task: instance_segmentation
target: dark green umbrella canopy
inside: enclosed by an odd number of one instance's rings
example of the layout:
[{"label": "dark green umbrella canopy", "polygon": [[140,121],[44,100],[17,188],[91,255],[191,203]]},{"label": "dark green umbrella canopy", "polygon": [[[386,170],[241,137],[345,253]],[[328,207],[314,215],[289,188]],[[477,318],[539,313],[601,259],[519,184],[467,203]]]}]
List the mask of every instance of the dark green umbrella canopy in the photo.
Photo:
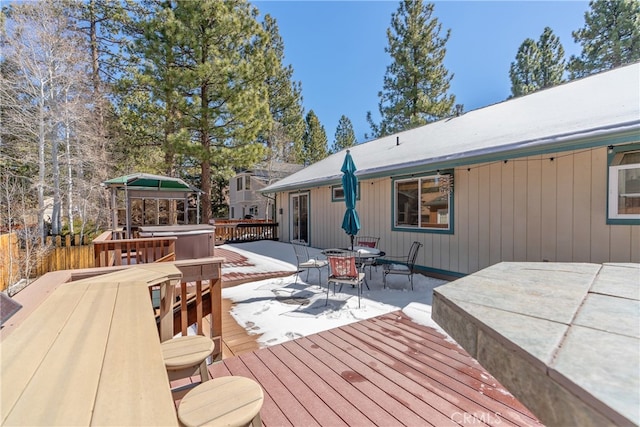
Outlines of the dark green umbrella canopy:
[{"label": "dark green umbrella canopy", "polygon": [[344,193],[346,207],[346,211],[343,220],[342,227],[349,236],[350,234],[352,250],[354,236],[357,234],[361,227],[358,214],[355,208],[357,195],[358,180],[355,175],[356,167],[348,149],[341,170],[343,173],[342,182]]}]

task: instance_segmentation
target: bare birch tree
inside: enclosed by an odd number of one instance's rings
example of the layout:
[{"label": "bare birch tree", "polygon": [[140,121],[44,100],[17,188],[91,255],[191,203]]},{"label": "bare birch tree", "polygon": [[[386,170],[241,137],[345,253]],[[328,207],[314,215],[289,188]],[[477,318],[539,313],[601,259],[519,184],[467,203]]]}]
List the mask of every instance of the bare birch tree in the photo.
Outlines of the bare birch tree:
[{"label": "bare birch tree", "polygon": [[21,147],[5,147],[7,151],[24,152],[15,160],[37,170],[37,177],[32,181],[37,193],[37,222],[40,235],[45,238],[45,201],[51,197],[51,234],[61,234],[64,214],[69,228],[73,230],[74,213],[78,211],[73,200],[87,195],[76,192],[75,180],[90,181],[100,162],[95,156],[102,151],[94,145],[96,138],[90,133],[95,124],[95,115],[91,113],[96,106],[91,93],[89,50],[84,37],[76,29],[73,17],[78,3],[71,1],[44,0],[36,3],[15,3],[9,9],[5,35],[3,59],[6,64],[2,88],[4,98],[11,101],[10,107],[6,107],[5,121],[7,134],[11,135],[11,144]]},{"label": "bare birch tree", "polygon": [[11,296],[30,283],[35,274],[37,261],[51,249],[40,242],[41,237],[38,232],[37,227],[31,227],[24,225],[33,223],[33,217],[37,215],[37,211],[33,208],[32,197],[29,190],[30,184],[26,178],[13,175],[8,165],[3,164],[0,170],[0,213],[0,225],[9,230],[11,238],[10,246],[14,244],[21,249],[16,252],[9,250],[1,255],[7,269],[9,281],[7,293]]}]

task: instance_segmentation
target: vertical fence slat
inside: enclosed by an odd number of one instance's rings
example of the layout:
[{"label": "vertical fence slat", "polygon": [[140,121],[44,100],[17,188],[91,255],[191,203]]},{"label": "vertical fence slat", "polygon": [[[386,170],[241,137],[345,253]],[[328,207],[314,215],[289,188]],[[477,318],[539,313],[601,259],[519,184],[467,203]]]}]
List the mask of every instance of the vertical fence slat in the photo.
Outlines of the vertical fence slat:
[{"label": "vertical fence slat", "polygon": [[18,236],[16,232],[0,235],[0,290],[4,290],[16,280],[19,276],[19,253]]}]

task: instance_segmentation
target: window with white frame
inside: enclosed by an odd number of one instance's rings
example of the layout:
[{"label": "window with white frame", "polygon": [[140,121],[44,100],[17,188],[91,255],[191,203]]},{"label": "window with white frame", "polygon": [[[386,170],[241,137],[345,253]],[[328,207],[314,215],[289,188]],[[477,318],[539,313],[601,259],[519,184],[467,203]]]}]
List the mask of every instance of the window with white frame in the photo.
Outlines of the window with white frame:
[{"label": "window with white frame", "polygon": [[249,175],[245,175],[244,180],[245,178],[245,190],[251,190],[251,176]]},{"label": "window with white frame", "polygon": [[[332,187],[332,201],[335,202],[340,201],[344,201],[345,199],[345,194],[342,185],[335,185],[333,186]],[[356,200],[360,200],[360,183],[359,181],[357,186],[356,193]]]},{"label": "window with white frame", "polygon": [[609,194],[608,203],[609,213],[608,218],[616,220],[623,219],[640,220],[640,150],[636,151],[618,152],[614,154],[609,167]]},{"label": "window with white frame", "polygon": [[237,191],[241,191],[243,188],[243,181],[244,177],[238,177],[236,181]]},{"label": "window with white frame", "polygon": [[407,179],[399,179],[394,182],[394,216],[395,226],[401,228],[409,228],[447,230],[451,230],[450,215],[452,188],[452,175],[436,175]]}]

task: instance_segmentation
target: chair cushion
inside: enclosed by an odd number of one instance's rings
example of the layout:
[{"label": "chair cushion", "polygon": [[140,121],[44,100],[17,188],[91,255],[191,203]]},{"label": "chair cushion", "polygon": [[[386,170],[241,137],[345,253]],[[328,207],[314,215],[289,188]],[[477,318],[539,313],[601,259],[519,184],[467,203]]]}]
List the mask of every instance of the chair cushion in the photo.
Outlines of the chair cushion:
[{"label": "chair cushion", "polygon": [[406,265],[402,264],[388,264],[384,266],[386,270],[393,273],[398,273],[405,274],[410,273],[410,269]]},{"label": "chair cushion", "polygon": [[360,284],[364,279],[366,273],[362,273],[358,272],[357,277],[342,277],[330,276],[328,280],[329,282],[342,283],[356,285]]},{"label": "chair cushion", "polygon": [[299,264],[300,267],[305,268],[318,268],[323,267],[328,265],[328,261],[324,260],[320,260],[310,259],[307,261],[303,262]]},{"label": "chair cushion", "polygon": [[333,278],[346,279],[354,279],[358,277],[358,273],[354,256],[329,256],[329,261],[330,265],[331,275]]}]

